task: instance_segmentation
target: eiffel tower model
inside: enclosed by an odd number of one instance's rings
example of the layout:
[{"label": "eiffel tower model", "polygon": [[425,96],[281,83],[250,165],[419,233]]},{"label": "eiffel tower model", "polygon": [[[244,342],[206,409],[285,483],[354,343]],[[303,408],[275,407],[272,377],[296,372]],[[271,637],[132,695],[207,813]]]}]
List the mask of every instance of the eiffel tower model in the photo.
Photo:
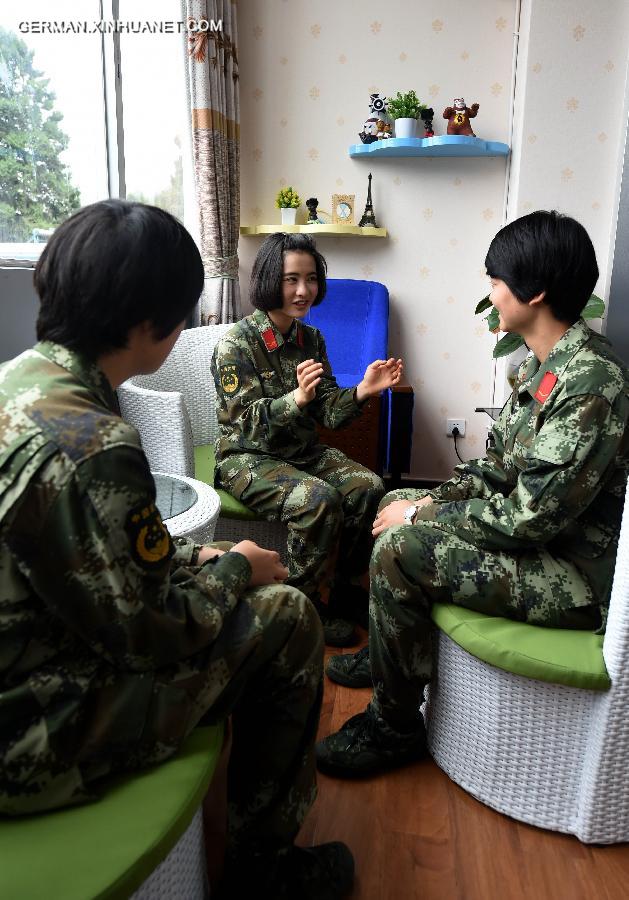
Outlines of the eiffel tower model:
[{"label": "eiffel tower model", "polygon": [[359,223],[359,227],[378,227],[373,209],[371,194],[371,186],[372,174],[370,173],[368,177],[368,189],[367,200],[364,212]]}]

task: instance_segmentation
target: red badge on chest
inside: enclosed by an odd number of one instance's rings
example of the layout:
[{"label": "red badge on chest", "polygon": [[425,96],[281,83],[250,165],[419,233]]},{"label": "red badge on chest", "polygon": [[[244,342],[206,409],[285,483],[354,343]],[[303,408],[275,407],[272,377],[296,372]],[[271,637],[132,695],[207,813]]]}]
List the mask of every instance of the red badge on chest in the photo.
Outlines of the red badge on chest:
[{"label": "red badge on chest", "polygon": [[534,395],[534,396],[542,405],[547,400],[550,393],[557,382],[557,376],[551,372],[546,372],[539,385],[538,389]]},{"label": "red badge on chest", "polygon": [[296,335],[297,343],[300,348],[303,348],[304,344],[303,330],[302,329],[298,323],[297,328]]},{"label": "red badge on chest", "polygon": [[277,349],[278,345],[273,329],[270,327],[261,333],[267,350],[270,351]]}]

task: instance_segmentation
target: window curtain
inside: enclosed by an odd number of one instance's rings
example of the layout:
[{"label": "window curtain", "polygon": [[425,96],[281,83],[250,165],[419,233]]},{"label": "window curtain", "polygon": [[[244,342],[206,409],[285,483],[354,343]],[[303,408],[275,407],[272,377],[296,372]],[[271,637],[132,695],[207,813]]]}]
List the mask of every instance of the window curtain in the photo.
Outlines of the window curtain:
[{"label": "window curtain", "polygon": [[239,264],[237,253],[239,234],[240,198],[239,94],[237,44],[236,4],[227,0],[184,0],[189,30],[188,35],[187,75],[191,112],[194,173],[200,220],[200,246],[205,272],[205,286],[199,302],[194,324],[201,325],[234,322],[242,317],[238,271]]}]

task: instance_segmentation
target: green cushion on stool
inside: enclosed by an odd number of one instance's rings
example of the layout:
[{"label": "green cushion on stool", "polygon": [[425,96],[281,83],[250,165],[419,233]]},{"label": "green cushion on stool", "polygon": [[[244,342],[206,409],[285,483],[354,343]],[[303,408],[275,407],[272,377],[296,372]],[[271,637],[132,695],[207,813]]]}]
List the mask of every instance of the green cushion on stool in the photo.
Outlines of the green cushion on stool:
[{"label": "green cushion on stool", "polygon": [[[213,444],[195,446],[194,450],[195,460],[195,478],[214,487],[215,454]],[[223,490],[217,489],[221,503],[221,510],[220,515],[229,518],[254,521],[260,518],[251,510],[235,498]]]},{"label": "green cushion on stool", "polygon": [[603,635],[585,631],[539,627],[498,617],[489,616],[452,604],[434,603],[432,610],[432,621],[458,645],[475,657],[511,673],[548,682],[601,691],[609,689],[611,682],[606,669],[602,651]]},{"label": "green cushion on stool", "polygon": [[196,728],[189,737],[178,755],[159,766],[111,779],[102,798],[89,804],[30,816],[0,819],[0,845],[2,849],[2,863],[0,867],[0,897],[14,900],[49,900],[55,896],[67,900],[123,900],[134,892],[168,854],[188,827],[207,790],[221,753],[224,727],[220,726]]}]

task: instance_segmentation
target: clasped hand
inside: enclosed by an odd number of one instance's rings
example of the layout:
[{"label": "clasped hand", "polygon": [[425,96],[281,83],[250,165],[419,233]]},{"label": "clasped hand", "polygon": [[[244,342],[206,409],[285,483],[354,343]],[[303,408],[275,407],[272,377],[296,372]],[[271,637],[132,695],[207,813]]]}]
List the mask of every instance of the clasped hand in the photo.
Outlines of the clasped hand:
[{"label": "clasped hand", "polygon": [[248,540],[243,540],[232,547],[229,552],[241,553],[249,562],[252,572],[249,583],[250,587],[260,586],[282,582],[288,577],[288,569],[281,563],[279,553],[259,547],[255,542]]},{"label": "clasped hand", "polygon": [[202,547],[199,552],[197,561],[199,565],[213,558],[222,556],[227,552],[238,552],[247,559],[251,567],[252,572],[249,583],[250,587],[259,586],[282,582],[288,577],[288,569],[282,565],[279,555],[276,551],[267,550],[258,546],[255,542],[248,540],[243,540],[232,547],[227,551],[207,546]]},{"label": "clasped hand", "polygon": [[407,508],[412,504],[419,508],[433,502],[431,497],[425,495],[423,498],[415,500],[397,500],[390,503],[381,510],[377,515],[373,523],[372,534],[375,538],[390,526],[405,524],[404,514]]}]

